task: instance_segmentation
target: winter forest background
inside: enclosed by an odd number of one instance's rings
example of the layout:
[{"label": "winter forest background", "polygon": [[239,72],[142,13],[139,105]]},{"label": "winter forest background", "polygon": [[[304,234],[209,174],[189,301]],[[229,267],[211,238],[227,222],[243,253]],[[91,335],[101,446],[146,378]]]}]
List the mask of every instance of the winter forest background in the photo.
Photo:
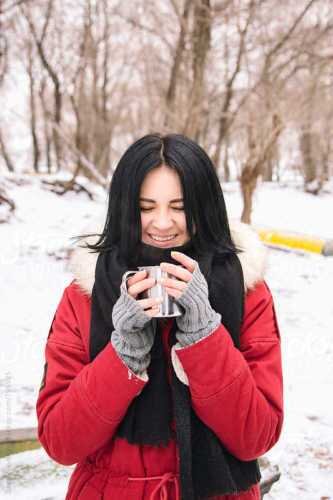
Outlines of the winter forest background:
[{"label": "winter forest background", "polygon": [[[42,374],[45,339],[58,301],[72,277],[66,266],[70,252],[70,237],[81,233],[95,214],[104,213],[108,186],[118,159],[131,142],[148,132],[181,132],[198,141],[211,156],[223,187],[229,214],[255,226],[294,230],[332,240],[333,192],[333,0],[112,0],[0,0],[0,184],[1,298],[0,332],[3,348],[0,360],[0,429],[36,427],[34,407]],[[267,460],[278,465],[282,476],[265,498],[290,500],[296,493],[306,500],[333,499],[333,415],[327,395],[332,392],[333,258],[319,255],[279,252],[271,248],[268,281],[275,300],[281,329],[285,380],[286,422],[281,441],[267,455]],[[56,467],[42,449],[9,455],[0,453],[0,497],[21,499],[64,498],[70,468]]]},{"label": "winter forest background", "polygon": [[56,172],[64,168],[72,173],[73,179],[80,173],[103,185],[121,153],[134,139],[150,131],[178,131],[198,140],[212,156],[222,181],[239,179],[245,203],[243,220],[250,221],[251,196],[259,177],[266,181],[278,181],[301,177],[308,192],[319,193],[332,174],[332,48],[333,14],[331,0],[214,0],[168,0],[164,1],[134,0],[127,2],[108,0],[20,1],[2,1],[1,65],[1,165],[6,171]]}]

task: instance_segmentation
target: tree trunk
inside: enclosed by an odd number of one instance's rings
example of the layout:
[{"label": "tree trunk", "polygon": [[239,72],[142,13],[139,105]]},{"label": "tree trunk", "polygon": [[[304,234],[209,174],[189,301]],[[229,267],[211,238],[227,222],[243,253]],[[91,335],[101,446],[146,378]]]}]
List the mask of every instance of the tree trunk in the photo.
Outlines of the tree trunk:
[{"label": "tree trunk", "polygon": [[243,169],[240,179],[240,184],[243,201],[243,208],[241,216],[241,221],[250,225],[251,221],[252,209],[252,205],[253,195],[255,191],[257,183],[257,177],[258,179],[256,168],[249,164]]},{"label": "tree trunk", "polygon": [[47,79],[43,78],[40,89],[39,94],[43,115],[43,120],[44,138],[45,144],[46,158],[48,173],[52,173],[51,147],[51,139],[49,127],[49,118],[48,120],[49,113],[47,107],[46,101],[45,94],[47,87],[46,80]]},{"label": "tree trunk", "polygon": [[317,172],[316,171],[316,164],[312,152],[312,134],[310,130],[302,130],[300,138],[300,148],[302,155],[303,161],[303,165],[304,181],[305,189],[307,189],[307,185],[315,181]]},{"label": "tree trunk", "polygon": [[[54,116],[55,122],[59,127],[61,123],[62,98],[60,87],[60,83],[58,79],[54,83]],[[62,161],[62,148],[61,141],[55,128],[53,130],[53,138],[56,156],[57,171],[59,171],[61,167]]]},{"label": "tree trunk", "polygon": [[15,171],[13,162],[12,161],[6,147],[2,134],[0,130],[0,151],[6,165],[6,166],[10,172],[14,172]]},{"label": "tree trunk", "polygon": [[194,27],[192,37],[192,59],[193,81],[190,95],[191,95],[188,114],[184,130],[185,135],[197,140],[200,131],[204,92],[204,79],[207,56],[210,48],[211,30],[211,11],[210,0],[200,0],[195,3],[194,14]]},{"label": "tree trunk", "polygon": [[223,168],[223,178],[224,182],[228,182],[230,181],[230,177],[229,158],[229,150],[228,146],[226,146],[224,155]]},{"label": "tree trunk", "polygon": [[29,93],[30,115],[30,127],[32,139],[33,151],[33,167],[35,172],[38,173],[39,171],[40,149],[39,146],[37,130],[36,102],[35,93],[35,80],[33,64],[33,56],[31,44],[29,44],[28,49],[28,66],[29,88]]},{"label": "tree trunk", "polygon": [[224,182],[228,182],[230,181],[230,177],[229,158],[229,138],[227,134],[226,138],[225,147],[225,151],[223,167],[224,176],[223,178]]},{"label": "tree trunk", "polygon": [[166,98],[166,112],[164,122],[164,127],[167,129],[171,129],[176,128],[175,108],[176,102],[176,91],[179,80],[181,65],[185,48],[185,41],[187,33],[188,19],[192,2],[191,0],[185,0],[184,10],[180,20],[180,31],[177,44],[170,77]]},{"label": "tree trunk", "polygon": [[329,157],[325,155],[323,159],[322,172],[322,179],[323,183],[326,182],[328,182],[330,178],[330,174],[329,167],[330,166],[329,161]]},{"label": "tree trunk", "polygon": [[263,174],[263,181],[268,182],[272,182],[273,178],[273,174],[274,158],[271,156],[270,156],[265,164]]},{"label": "tree trunk", "polygon": [[[308,99],[304,122],[301,129],[300,138],[300,150],[302,155],[303,163],[302,167],[304,182],[304,190],[309,193],[318,194],[321,188],[320,176],[317,167],[317,162],[319,161],[318,154],[318,149],[316,152],[316,143],[317,139],[315,130],[314,130],[313,125],[315,114],[314,108],[316,99],[317,87],[317,73],[311,77],[310,85],[308,91]],[[309,64],[313,65],[313,58],[311,54],[309,56]]]}]

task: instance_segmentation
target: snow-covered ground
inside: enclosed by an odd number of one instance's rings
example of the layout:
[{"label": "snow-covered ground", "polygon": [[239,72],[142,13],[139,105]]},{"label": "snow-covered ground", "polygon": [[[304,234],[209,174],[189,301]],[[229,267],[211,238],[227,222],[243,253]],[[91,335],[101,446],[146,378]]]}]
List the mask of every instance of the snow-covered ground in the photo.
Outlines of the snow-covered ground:
[{"label": "snow-covered ground", "polygon": [[[70,237],[82,233],[90,219],[106,211],[106,195],[101,191],[95,190],[97,201],[92,201],[83,193],[60,197],[41,188],[38,178],[26,178],[26,186],[17,186],[7,176],[6,185],[17,206],[16,217],[8,224],[0,224],[1,255],[0,259],[1,285],[1,304],[0,327],[2,339],[0,355],[0,429],[36,426],[35,403],[43,371],[45,343],[52,318],[63,291],[73,277],[67,268],[66,251],[71,245]],[[267,500],[288,500],[297,495],[304,500],[333,499],[333,409],[332,405],[333,367],[333,258],[312,254],[296,254],[270,249],[269,258],[270,263],[266,279],[273,293],[282,340],[285,405],[285,418],[283,431],[279,442],[266,456],[274,463],[278,463],[282,474],[280,481],[273,486],[271,494],[266,496]],[[256,194],[253,216],[254,225],[285,229],[333,239],[333,194],[328,192],[318,197],[305,194],[295,187],[281,187],[262,184]],[[39,449],[0,459],[0,498],[19,500],[64,499],[72,467],[63,467],[50,460],[43,449]],[[240,215],[241,201],[237,185],[232,183],[223,186],[229,215],[236,218]]]}]

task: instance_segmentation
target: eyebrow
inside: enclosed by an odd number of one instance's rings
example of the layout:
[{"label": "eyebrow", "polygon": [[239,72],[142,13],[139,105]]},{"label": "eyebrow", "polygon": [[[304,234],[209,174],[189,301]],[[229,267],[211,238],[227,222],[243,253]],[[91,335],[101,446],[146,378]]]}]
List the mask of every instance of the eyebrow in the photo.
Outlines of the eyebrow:
[{"label": "eyebrow", "polygon": [[[140,198],[140,201],[148,202],[152,203],[156,203],[156,201],[152,199],[146,198]],[[180,198],[176,199],[170,200],[170,204],[171,203],[183,202],[183,198]]]}]

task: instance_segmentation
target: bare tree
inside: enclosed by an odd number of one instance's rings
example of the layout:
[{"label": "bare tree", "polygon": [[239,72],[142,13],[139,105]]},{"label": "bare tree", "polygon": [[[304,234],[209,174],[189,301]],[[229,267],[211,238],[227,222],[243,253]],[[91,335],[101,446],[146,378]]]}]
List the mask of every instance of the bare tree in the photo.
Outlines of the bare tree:
[{"label": "bare tree", "polygon": [[214,163],[217,167],[219,165],[222,143],[228,128],[228,115],[231,105],[234,93],[234,87],[236,79],[240,72],[243,58],[246,46],[246,38],[249,27],[253,19],[255,8],[255,4],[254,0],[251,0],[248,7],[246,15],[246,19],[243,28],[241,25],[241,21],[239,18],[237,22],[238,42],[234,68],[231,72],[230,76],[225,80],[225,91],[223,96],[219,121],[218,126],[218,133],[216,143],[216,149],[213,158]]},{"label": "bare tree", "polygon": [[[62,107],[62,96],[60,78],[55,68],[51,64],[46,52],[45,45],[45,41],[52,16],[54,0],[48,0],[40,35],[38,35],[36,27],[34,23],[29,5],[21,6],[21,11],[26,19],[31,33],[36,46],[38,55],[43,66],[51,80],[54,88],[54,121],[59,127],[61,123]],[[61,149],[61,142],[58,137],[57,133],[54,128],[53,140],[55,148],[57,167],[59,169],[61,165],[61,160],[62,156]]]},{"label": "bare tree", "polygon": [[273,115],[272,120],[272,126],[270,131],[266,130],[267,134],[264,140],[260,143],[254,134],[252,125],[249,122],[248,129],[249,153],[248,158],[243,167],[240,178],[240,183],[243,200],[243,208],[241,218],[243,222],[250,224],[251,220],[252,204],[253,194],[256,188],[259,176],[263,174],[263,168],[272,148],[278,139],[283,127],[281,120],[278,115]]}]

